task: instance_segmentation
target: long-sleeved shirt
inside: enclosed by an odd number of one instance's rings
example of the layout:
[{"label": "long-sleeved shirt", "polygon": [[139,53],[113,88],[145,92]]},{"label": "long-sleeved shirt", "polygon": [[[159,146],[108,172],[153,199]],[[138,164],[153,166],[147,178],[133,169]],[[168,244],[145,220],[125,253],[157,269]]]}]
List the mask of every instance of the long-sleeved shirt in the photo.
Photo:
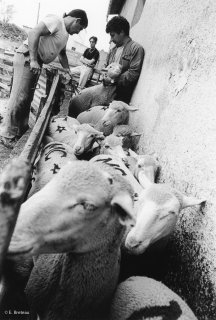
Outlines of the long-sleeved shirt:
[{"label": "long-sleeved shirt", "polygon": [[[122,73],[117,83],[117,93],[116,100],[120,100],[128,103],[130,100],[135,86],[138,80],[141,70],[144,58],[144,50],[142,46],[133,40],[129,37],[128,40],[124,46],[122,54],[119,62],[122,66]],[[118,47],[114,47],[110,52],[107,59],[107,65],[115,61],[115,54]]]}]

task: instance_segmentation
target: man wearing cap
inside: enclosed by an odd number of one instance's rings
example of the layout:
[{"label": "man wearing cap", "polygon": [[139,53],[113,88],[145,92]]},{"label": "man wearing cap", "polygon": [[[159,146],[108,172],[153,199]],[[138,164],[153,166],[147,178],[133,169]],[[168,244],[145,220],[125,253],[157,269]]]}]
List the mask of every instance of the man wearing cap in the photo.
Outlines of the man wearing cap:
[{"label": "man wearing cap", "polygon": [[35,89],[41,70],[43,64],[48,64],[58,57],[63,69],[71,75],[71,74],[66,53],[66,46],[69,36],[70,35],[77,34],[82,30],[88,26],[88,19],[85,11],[80,9],[75,9],[62,17],[62,18],[55,15],[47,15],[44,19],[40,21],[38,25],[29,32],[27,41],[26,41],[18,48],[14,57],[14,72],[12,88],[6,114],[0,127],[0,142],[11,149],[16,142],[28,128],[28,122],[30,110],[30,106],[33,99]]},{"label": "man wearing cap", "polygon": [[93,72],[93,68],[94,68],[99,58],[99,51],[96,49],[97,37],[93,36],[89,39],[90,44],[90,48],[86,49],[83,54],[80,58],[80,60],[82,64],[79,66],[74,67],[70,69],[73,76],[74,75],[79,75],[79,86],[81,90],[85,87],[86,83],[91,76]]}]

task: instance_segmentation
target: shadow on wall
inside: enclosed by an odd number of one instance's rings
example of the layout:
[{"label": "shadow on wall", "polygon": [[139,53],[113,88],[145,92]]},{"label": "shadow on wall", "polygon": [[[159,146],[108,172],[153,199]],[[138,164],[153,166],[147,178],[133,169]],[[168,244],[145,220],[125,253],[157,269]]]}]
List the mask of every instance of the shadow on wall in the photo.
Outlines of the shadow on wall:
[{"label": "shadow on wall", "polygon": [[136,24],[137,24],[140,19],[146,0],[138,0],[137,3],[134,14],[133,19],[131,23],[131,27],[132,27]]}]

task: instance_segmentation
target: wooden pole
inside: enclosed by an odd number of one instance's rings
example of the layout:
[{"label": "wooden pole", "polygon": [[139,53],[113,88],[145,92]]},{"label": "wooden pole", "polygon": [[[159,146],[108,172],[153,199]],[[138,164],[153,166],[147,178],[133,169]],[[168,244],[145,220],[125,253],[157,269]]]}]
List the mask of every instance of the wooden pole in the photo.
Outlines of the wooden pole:
[{"label": "wooden pole", "polygon": [[59,74],[55,75],[53,81],[48,98],[37,120],[27,141],[22,152],[21,153],[19,157],[22,159],[27,160],[29,161],[32,166],[34,162],[41,142],[47,126],[49,121],[52,109],[52,104],[54,97],[55,92],[59,81]]},{"label": "wooden pole", "polygon": [[57,87],[59,79],[58,73],[54,78],[51,88],[50,93],[38,119],[26,143],[22,152],[19,157],[12,160],[5,166],[0,176],[0,280],[1,280],[3,265],[4,261],[16,222],[21,204],[24,201],[29,184],[31,167],[34,162],[40,144],[50,118],[55,91]]}]

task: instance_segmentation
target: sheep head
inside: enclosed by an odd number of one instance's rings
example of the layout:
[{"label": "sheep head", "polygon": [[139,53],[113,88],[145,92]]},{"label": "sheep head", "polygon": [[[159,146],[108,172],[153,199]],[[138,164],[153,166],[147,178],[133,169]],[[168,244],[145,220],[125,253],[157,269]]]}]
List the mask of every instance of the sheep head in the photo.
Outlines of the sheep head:
[{"label": "sheep head", "polygon": [[25,254],[32,255],[44,253],[49,253],[72,252],[82,253],[94,250],[101,247],[106,240],[114,231],[116,224],[119,228],[130,221],[132,214],[132,209],[133,202],[132,197],[128,189],[115,182],[111,174],[103,170],[96,164],[90,163],[86,161],[73,161],[66,164],[53,179],[40,190],[31,197],[22,205],[15,229],[9,249],[9,254]]},{"label": "sheep head", "polygon": [[116,156],[123,160],[123,162],[127,162],[127,157],[122,147],[123,137],[118,137],[112,134],[108,136],[101,142],[100,147],[100,154],[108,154],[116,157]]},{"label": "sheep head", "polygon": [[112,64],[108,65],[106,69],[108,71],[104,74],[103,79],[103,81],[104,85],[108,85],[113,83],[114,84],[121,74],[122,70],[122,66],[120,64],[116,63],[110,63]]},{"label": "sheep head", "polygon": [[76,141],[73,147],[74,153],[77,156],[79,156],[91,150],[93,145],[95,142],[99,142],[105,138],[102,132],[99,131],[93,128],[91,125],[87,124],[82,124],[78,125],[74,125],[73,127],[77,136],[76,139]]},{"label": "sheep head", "polygon": [[148,246],[165,237],[171,234],[174,230],[180,211],[186,207],[196,205],[203,203],[203,200],[192,197],[187,197],[174,189],[162,184],[151,184],[147,189],[143,191],[139,197],[137,215],[135,226],[131,229],[127,236],[125,244],[128,250],[135,254],[140,254],[144,252]]},{"label": "sheep head", "polygon": [[130,149],[129,148],[128,155],[128,156],[134,158],[135,162],[133,163],[135,163],[132,169],[134,175],[144,189],[148,187],[151,184],[155,182],[155,179],[157,174],[161,167],[158,162],[155,158],[149,155],[139,155]]},{"label": "sheep head", "polygon": [[114,127],[119,124],[126,124],[128,121],[129,115],[129,111],[134,111],[139,110],[121,101],[115,101],[115,100],[110,103],[109,107],[106,111],[104,115],[101,120],[102,125],[106,127],[112,124],[112,127]]}]

